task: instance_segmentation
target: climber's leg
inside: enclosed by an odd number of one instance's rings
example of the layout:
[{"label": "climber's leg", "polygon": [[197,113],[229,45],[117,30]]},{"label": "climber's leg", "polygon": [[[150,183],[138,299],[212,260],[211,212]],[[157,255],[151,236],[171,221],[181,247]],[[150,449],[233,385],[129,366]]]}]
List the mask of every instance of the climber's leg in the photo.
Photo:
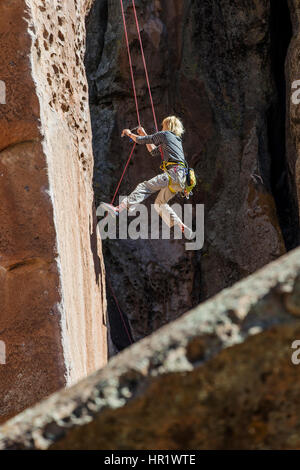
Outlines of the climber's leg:
[{"label": "climber's leg", "polygon": [[[186,237],[186,238],[190,239],[194,238],[195,235],[189,227],[187,227],[177,215],[175,211],[169,206],[168,202],[174,197],[176,193],[174,193],[170,190],[168,186],[165,188],[161,189],[155,201],[154,208],[162,218],[167,225],[171,228],[175,225],[178,225]],[[174,183],[172,183],[172,189],[178,192],[182,190],[181,185]]]},{"label": "climber's leg", "polygon": [[110,204],[102,202],[101,205],[103,208],[113,216],[117,216],[120,212],[126,209],[128,210],[135,205],[141,203],[153,193],[157,192],[163,188],[168,186],[169,182],[168,176],[164,173],[154,177],[150,180],[140,183],[135,189],[129,196],[125,198],[119,206],[114,206]]},{"label": "climber's leg", "polygon": [[114,206],[111,204],[103,202],[100,205],[102,208],[113,216],[115,217],[115,216],[119,215],[119,213],[126,209],[127,209],[126,199],[122,201],[122,203],[118,206]]},{"label": "climber's leg", "polygon": [[130,208],[130,207],[141,203],[146,199],[152,194],[162,189],[167,187],[169,184],[169,177],[164,173],[156,176],[150,180],[140,183],[136,188],[126,199],[127,207]]},{"label": "climber's leg", "polygon": [[[168,186],[162,189],[161,189],[155,201],[154,206],[155,209],[164,221],[170,228],[176,225],[181,225],[182,222],[173,209],[169,206],[168,202],[174,197],[176,193],[174,193],[170,190]],[[182,189],[176,184],[172,184],[172,188],[179,191]]]}]

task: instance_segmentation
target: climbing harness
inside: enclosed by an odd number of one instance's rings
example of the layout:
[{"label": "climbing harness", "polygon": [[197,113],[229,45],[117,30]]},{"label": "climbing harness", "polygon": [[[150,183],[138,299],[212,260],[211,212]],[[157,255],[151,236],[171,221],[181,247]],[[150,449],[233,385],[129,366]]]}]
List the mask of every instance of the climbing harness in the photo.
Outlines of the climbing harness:
[{"label": "climbing harness", "polygon": [[[167,167],[171,165],[180,165],[184,167],[186,172],[186,184],[183,193],[183,197],[189,198],[192,194],[192,190],[196,184],[196,176],[194,170],[183,163],[165,162],[162,148],[160,145],[160,149],[162,161],[161,169],[169,175],[169,188],[174,193],[178,192],[172,188],[170,175],[168,174]],[[127,26],[124,8],[123,0],[120,0],[121,11],[122,15],[125,38],[127,49],[132,84],[137,116],[138,126],[134,130],[138,129],[141,125],[140,115],[135,81],[131,54],[128,36]],[[149,95],[156,132],[158,132],[158,128],[154,104],[151,89],[148,71],[144,53],[143,43],[142,42],[139,23],[135,4],[135,0],[132,0],[133,11],[136,25],[142,58],[144,69]],[[136,145],[135,141],[118,184],[111,203],[113,205],[126,172],[133,155]]]},{"label": "climbing harness", "polygon": [[172,166],[181,166],[185,168],[186,168],[186,165],[184,163],[180,162],[169,162],[163,161],[160,167],[160,169],[164,171],[165,172],[167,172],[167,167]]},{"label": "climbing harness", "polygon": [[[123,0],[120,0],[121,11],[122,15],[124,30],[125,38],[127,49],[131,78],[133,91],[137,117],[138,125],[134,130],[141,126],[140,115],[135,82],[132,59],[131,54],[128,36],[127,26],[123,2]],[[140,32],[140,28],[135,5],[135,0],[132,0],[132,3],[136,26],[139,40],[145,74],[152,110],[156,132],[158,132],[158,128],[157,121],[153,99],[151,89],[148,71],[144,53],[143,45]],[[134,144],[129,157],[127,161],[123,172],[113,197],[111,204],[113,204],[115,200],[124,177],[134,152],[136,146],[136,142]],[[163,161],[163,152],[160,147],[161,157]]]},{"label": "climbing harness", "polygon": [[172,180],[171,176],[168,171],[168,167],[173,166],[174,166],[176,170],[176,166],[180,166],[184,168],[185,168],[185,164],[180,162],[169,162],[163,161],[160,167],[160,169],[166,173],[168,177],[169,181],[168,189],[174,194],[175,194],[179,191],[177,190],[175,190],[172,186]]},{"label": "climbing harness", "polygon": [[[120,0],[121,10],[124,28],[125,39],[126,43],[129,62],[132,85],[136,110],[138,125],[139,126],[132,130],[137,130],[141,125],[140,115],[133,69],[132,60],[129,43],[127,27],[125,14],[124,9],[123,0]],[[158,132],[158,128],[155,110],[147,67],[145,58],[138,19],[134,0],[132,0],[132,3],[135,20],[140,46],[145,73],[149,95],[151,104],[154,121],[156,132]],[[111,205],[113,205],[117,196],[120,187],[130,162],[134,153],[136,146],[135,141],[118,184],[111,202]],[[115,303],[120,315],[122,322],[127,334],[129,340],[132,345],[133,341],[129,331],[128,330],[122,311],[118,302],[110,281],[107,281],[112,294]],[[160,147],[161,156],[162,160],[164,159],[162,150]]]},{"label": "climbing harness", "polygon": [[193,194],[191,190],[195,187],[197,182],[195,173],[194,169],[190,168],[189,167],[189,166],[181,162],[167,162],[163,161],[162,166],[161,164],[160,169],[164,171],[168,176],[169,180],[169,186],[168,186],[170,190],[173,194],[177,193],[179,191],[172,188],[172,179],[169,173],[168,172],[168,167],[171,166],[175,166],[175,170],[176,170],[176,166],[180,166],[185,169],[186,180],[185,187],[181,193],[182,193],[182,197],[184,197],[188,199]]},{"label": "climbing harness", "polygon": [[[138,126],[134,130],[141,126],[141,122],[134,74],[130,48],[125,14],[123,0],[120,0],[121,11],[122,15],[124,30],[126,44],[128,56],[132,85],[137,116]],[[141,36],[139,23],[135,4],[135,0],[132,0],[132,4],[141,52],[142,58],[148,90],[152,111],[156,132],[158,132],[158,128],[154,104],[151,89],[148,71],[144,53],[143,45]],[[189,169],[185,164],[170,162],[165,162],[162,148],[160,145],[160,150],[162,161],[163,170],[168,174],[167,167],[171,165],[180,165],[186,168],[186,173],[188,184],[185,188],[184,191],[185,196],[188,197],[196,183],[196,179],[192,169]],[[113,205],[126,172],[133,155],[136,147],[135,141],[118,184],[111,202],[111,205]],[[117,307],[129,340],[131,344],[134,343],[128,329],[123,315],[110,281],[108,281],[108,284],[112,293],[113,298]],[[170,174],[169,176],[169,188],[174,193],[178,192],[172,188]]]}]

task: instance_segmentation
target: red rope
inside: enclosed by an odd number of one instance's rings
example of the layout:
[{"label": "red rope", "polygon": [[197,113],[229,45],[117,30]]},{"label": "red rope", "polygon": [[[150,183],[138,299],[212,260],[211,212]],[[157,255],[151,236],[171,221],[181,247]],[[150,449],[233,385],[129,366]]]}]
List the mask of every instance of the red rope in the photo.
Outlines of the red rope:
[{"label": "red rope", "polygon": [[[140,31],[139,23],[137,13],[136,11],[135,0],[132,0],[133,9],[134,13],[137,30],[140,46],[142,57],[145,73],[148,88],[151,105],[156,131],[157,132],[158,132],[158,128],[157,121],[154,104],[151,89],[148,71],[144,53],[144,50],[141,36]],[[164,159],[162,148],[160,146],[160,149],[162,160]]]},{"label": "red rope", "polygon": [[137,96],[134,76],[132,62],[131,56],[129,43],[125,15],[124,11],[123,0],[120,0],[123,21],[124,27],[125,36],[128,54],[130,68],[132,83],[135,101],[137,115],[138,121],[139,126],[141,126],[139,110]]},{"label": "red rope", "polygon": [[111,202],[111,205],[113,205],[115,201],[116,196],[117,196],[120,186],[123,180],[125,174],[127,170],[127,168],[129,164],[136,146],[136,143],[134,143],[132,150],[125,166],[123,173],[116,189],[115,193]]},{"label": "red rope", "polygon": [[[134,75],[131,55],[126,22],[125,14],[124,9],[123,0],[120,0],[123,21],[125,37],[128,55],[131,77],[136,109],[137,117],[138,121],[138,125],[141,126],[140,116],[137,95]],[[135,2],[136,1],[132,0],[133,7],[136,25],[139,39],[141,52],[150,99],[152,110],[156,131],[158,133],[158,128],[154,104],[151,89],[147,66],[146,63],[143,46],[140,31],[139,23],[136,11]],[[123,314],[113,290],[109,278],[108,283],[113,297],[128,337],[131,344],[133,343],[132,338],[128,330]],[[117,187],[112,200],[111,204],[113,205],[124,177],[133,154],[136,146],[135,142],[132,149],[126,164],[120,180]],[[164,158],[162,149],[160,148],[162,160]]]},{"label": "red rope", "polygon": [[136,10],[135,1],[136,0],[132,0],[132,2],[134,13],[137,30],[140,44],[140,46],[145,73],[148,88],[151,104],[154,120],[156,131],[157,132],[158,132],[158,128],[155,110],[152,95],[150,83],[149,78],[148,71],[145,58],[142,40],[141,37],[139,23]]},{"label": "red rope", "polygon": [[[126,21],[123,3],[123,0],[120,0],[124,29],[126,43],[129,61],[130,69],[132,84],[134,95],[136,110],[138,122],[139,126],[141,126],[139,109],[136,90],[134,75],[133,70],[132,61],[129,43],[128,36]],[[115,192],[112,200],[111,202],[112,206],[114,203],[128,166],[133,154],[136,144],[135,142],[131,152],[126,164],[122,175]]]},{"label": "red rope", "polygon": [[132,338],[129,332],[123,315],[122,311],[120,307],[117,299],[112,288],[109,278],[107,278],[109,286],[113,296],[114,300],[119,312],[122,322],[128,337],[131,344],[133,344]]}]

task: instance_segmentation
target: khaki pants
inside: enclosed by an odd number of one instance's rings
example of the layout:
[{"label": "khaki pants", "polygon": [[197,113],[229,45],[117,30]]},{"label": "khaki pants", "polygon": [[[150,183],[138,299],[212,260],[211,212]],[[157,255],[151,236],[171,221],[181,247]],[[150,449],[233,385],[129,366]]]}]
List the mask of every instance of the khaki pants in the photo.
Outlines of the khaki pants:
[{"label": "khaki pants", "polygon": [[169,188],[169,179],[168,174],[165,173],[158,175],[150,180],[140,183],[136,188],[124,201],[128,208],[141,203],[152,194],[159,191],[154,204],[155,209],[169,227],[173,227],[175,225],[180,225],[183,223],[172,208],[167,204],[174,196],[178,192],[183,190],[185,182],[185,176],[183,168],[176,167],[178,168],[169,170],[168,172],[171,177],[172,181],[171,185],[172,189],[176,191],[174,194]]}]

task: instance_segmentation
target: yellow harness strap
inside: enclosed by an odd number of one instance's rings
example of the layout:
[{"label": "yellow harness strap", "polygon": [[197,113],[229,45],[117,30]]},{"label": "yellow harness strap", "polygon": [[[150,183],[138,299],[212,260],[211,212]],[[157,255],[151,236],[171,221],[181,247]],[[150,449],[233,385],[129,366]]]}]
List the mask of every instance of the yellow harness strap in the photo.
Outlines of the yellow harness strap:
[{"label": "yellow harness strap", "polygon": [[176,165],[180,165],[184,167],[185,165],[183,163],[169,162],[163,161],[162,166],[161,164],[160,169],[164,171],[164,172],[168,174],[169,182],[169,186],[168,186],[170,190],[173,194],[177,193],[177,191],[173,189],[171,185],[172,181],[171,177],[168,173],[167,168],[169,166]]},{"label": "yellow harness strap", "polygon": [[171,192],[175,194],[176,192],[177,194],[177,191],[173,189],[171,185],[172,181],[170,175],[169,177],[169,186],[168,187]]}]

